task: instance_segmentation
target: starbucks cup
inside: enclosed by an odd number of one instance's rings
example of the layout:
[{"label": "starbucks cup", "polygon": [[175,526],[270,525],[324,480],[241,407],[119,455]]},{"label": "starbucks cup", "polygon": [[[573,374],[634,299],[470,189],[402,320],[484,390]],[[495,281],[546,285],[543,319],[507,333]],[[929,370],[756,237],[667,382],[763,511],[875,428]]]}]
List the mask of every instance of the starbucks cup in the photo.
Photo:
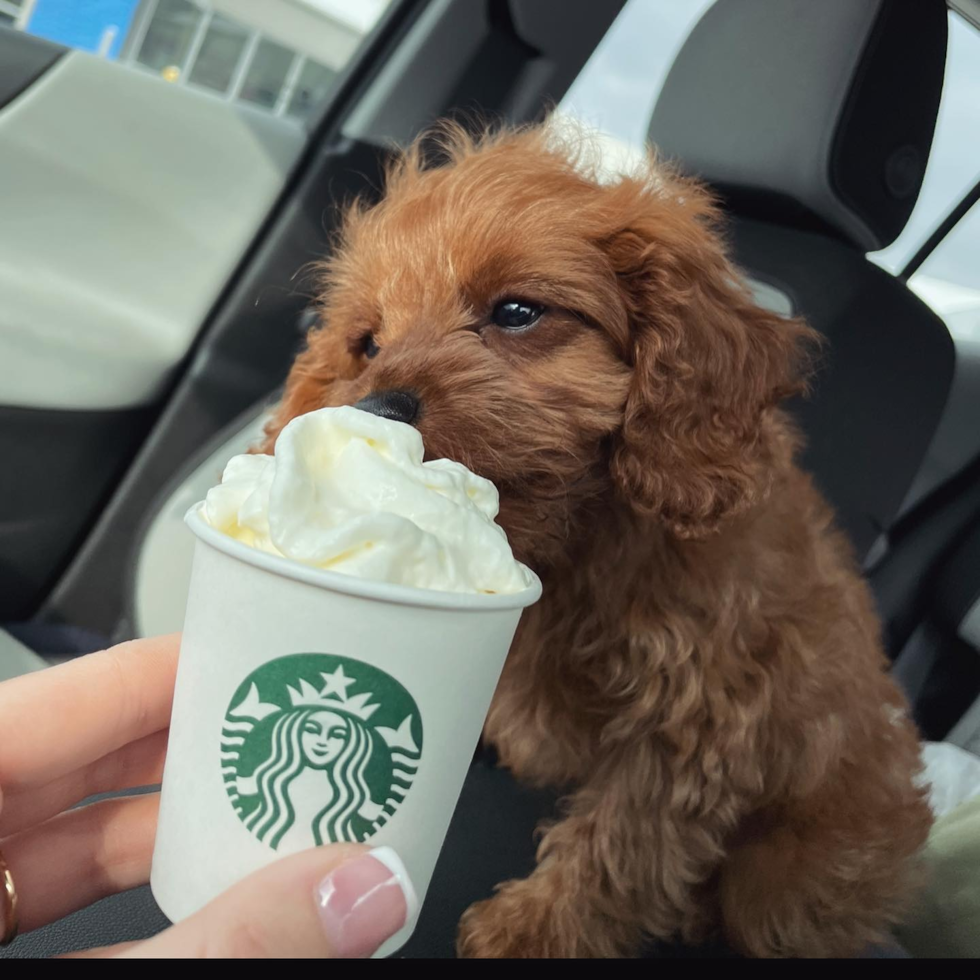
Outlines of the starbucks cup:
[{"label": "starbucks cup", "polygon": [[[253,549],[208,526],[196,505],[185,519],[197,537],[178,670],[151,878],[153,896],[171,921],[184,919],[250,873],[286,855],[335,841],[360,841],[393,847],[407,866],[421,906],[522,610],[540,598],[541,582],[513,595],[456,594],[385,584],[313,568]],[[376,955],[392,954],[410,938],[418,913]]]}]

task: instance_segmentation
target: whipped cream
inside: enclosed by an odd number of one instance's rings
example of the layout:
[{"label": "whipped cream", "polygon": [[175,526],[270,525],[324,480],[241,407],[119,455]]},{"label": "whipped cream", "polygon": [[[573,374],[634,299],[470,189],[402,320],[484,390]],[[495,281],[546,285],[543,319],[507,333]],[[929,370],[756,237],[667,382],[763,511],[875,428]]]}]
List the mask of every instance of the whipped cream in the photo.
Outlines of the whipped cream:
[{"label": "whipped cream", "polygon": [[444,459],[423,462],[423,439],[414,427],[347,407],[321,409],[293,419],[278,436],[275,455],[240,455],[229,460],[220,484],[208,492],[202,514],[210,525],[251,547],[308,565],[377,581],[452,592],[479,593],[516,593],[529,587],[533,580],[527,568],[515,560],[503,529],[494,522],[500,508],[497,488],[459,463]]}]

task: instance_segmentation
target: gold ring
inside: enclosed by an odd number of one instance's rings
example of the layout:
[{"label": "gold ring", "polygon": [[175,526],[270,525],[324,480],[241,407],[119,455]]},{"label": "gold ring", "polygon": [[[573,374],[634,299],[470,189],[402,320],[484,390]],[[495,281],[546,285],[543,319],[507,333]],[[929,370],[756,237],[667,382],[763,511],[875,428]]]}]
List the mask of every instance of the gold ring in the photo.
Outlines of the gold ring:
[{"label": "gold ring", "polygon": [[4,859],[2,852],[0,852],[0,884],[2,884],[2,893],[0,893],[2,916],[0,922],[3,926],[3,931],[0,935],[0,947],[6,946],[13,942],[18,933],[18,898],[12,875]]}]

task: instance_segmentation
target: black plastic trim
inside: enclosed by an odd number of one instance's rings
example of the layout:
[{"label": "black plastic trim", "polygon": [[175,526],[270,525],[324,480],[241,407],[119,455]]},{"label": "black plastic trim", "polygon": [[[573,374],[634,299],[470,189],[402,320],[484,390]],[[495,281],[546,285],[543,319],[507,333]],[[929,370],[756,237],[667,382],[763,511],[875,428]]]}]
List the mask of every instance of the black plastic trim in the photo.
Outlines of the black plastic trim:
[{"label": "black plastic trim", "polygon": [[955,547],[944,564],[941,573],[936,577],[931,605],[934,617],[950,632],[957,633],[968,615],[980,599],[980,521],[978,521],[958,539]]},{"label": "black plastic trim", "polygon": [[893,657],[900,652],[916,627],[926,614],[933,598],[939,572],[958,546],[962,537],[980,518],[980,456],[956,477],[939,488],[909,514],[896,523],[889,533],[889,547],[887,553],[867,574],[877,599],[880,614],[886,625],[885,647]]},{"label": "black plastic trim", "polygon": [[8,28],[0,27],[0,108],[5,107],[30,87],[58,61],[67,51],[66,47]]},{"label": "black plastic trim", "polygon": [[0,406],[0,582],[0,622],[31,617],[64,569],[136,453],[152,423],[153,411],[147,408],[99,411],[58,410]]},{"label": "black plastic trim", "polygon": [[918,198],[934,136],[943,86],[948,34],[946,6],[943,0],[883,0],[877,11],[834,134],[828,172],[831,185],[839,198],[862,222],[877,241],[877,248],[883,248],[896,239],[907,223]]}]

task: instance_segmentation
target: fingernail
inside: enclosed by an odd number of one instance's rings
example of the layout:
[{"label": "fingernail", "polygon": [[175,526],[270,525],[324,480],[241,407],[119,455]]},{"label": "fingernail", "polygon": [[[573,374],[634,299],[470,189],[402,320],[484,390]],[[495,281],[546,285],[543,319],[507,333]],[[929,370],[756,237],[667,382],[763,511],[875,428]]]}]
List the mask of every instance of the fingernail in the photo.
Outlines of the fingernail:
[{"label": "fingernail", "polygon": [[320,883],[315,892],[315,898],[324,930],[338,958],[365,958],[370,956],[414,916],[418,908],[417,898],[404,864],[390,847],[380,847],[338,867]]}]

